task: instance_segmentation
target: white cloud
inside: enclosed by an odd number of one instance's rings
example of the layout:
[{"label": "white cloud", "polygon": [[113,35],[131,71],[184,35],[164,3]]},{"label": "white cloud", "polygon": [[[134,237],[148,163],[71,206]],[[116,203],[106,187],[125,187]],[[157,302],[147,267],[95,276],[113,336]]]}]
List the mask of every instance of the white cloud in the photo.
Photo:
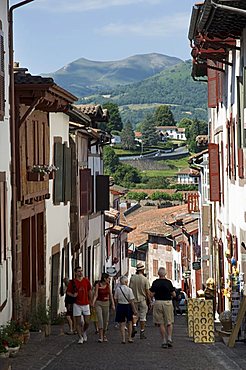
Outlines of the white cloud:
[{"label": "white cloud", "polygon": [[182,31],[186,32],[187,30],[190,15],[185,13],[178,13],[172,16],[165,16],[158,19],[148,20],[144,20],[140,23],[133,23],[129,24],[117,23],[112,23],[105,26],[95,31],[99,34],[110,35],[117,35],[115,36],[124,35],[128,35],[150,37],[154,37],[161,36],[163,37],[172,36]]},{"label": "white cloud", "polygon": [[161,2],[161,0],[36,0],[32,6],[36,8],[39,7],[51,11],[67,12],[74,11],[79,12],[83,12],[91,10],[101,9],[116,6],[124,6],[134,4],[144,3],[149,4],[157,4]]}]

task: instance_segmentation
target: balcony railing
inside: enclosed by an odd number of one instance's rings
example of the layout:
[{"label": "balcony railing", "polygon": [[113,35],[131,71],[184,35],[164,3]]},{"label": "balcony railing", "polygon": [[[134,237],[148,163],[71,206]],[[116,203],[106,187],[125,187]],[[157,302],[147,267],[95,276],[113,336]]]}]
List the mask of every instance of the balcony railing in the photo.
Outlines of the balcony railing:
[{"label": "balcony railing", "polygon": [[188,207],[188,211],[189,213],[198,212],[200,211],[199,206],[199,194],[197,193],[190,193],[192,194],[188,194],[187,201]]}]

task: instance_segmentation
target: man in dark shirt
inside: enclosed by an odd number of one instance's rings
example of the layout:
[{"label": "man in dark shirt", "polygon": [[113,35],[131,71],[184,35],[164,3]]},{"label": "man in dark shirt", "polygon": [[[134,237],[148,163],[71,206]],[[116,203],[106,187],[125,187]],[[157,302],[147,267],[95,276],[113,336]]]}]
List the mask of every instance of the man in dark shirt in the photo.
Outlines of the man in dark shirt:
[{"label": "man in dark shirt", "polygon": [[171,281],[166,278],[166,270],[164,267],[160,267],[158,271],[159,278],[154,281],[150,289],[150,294],[155,300],[153,310],[153,319],[154,323],[160,327],[160,332],[162,339],[162,348],[172,347],[172,332],[174,320],[173,306],[172,301],[172,297],[176,297],[175,289]]}]

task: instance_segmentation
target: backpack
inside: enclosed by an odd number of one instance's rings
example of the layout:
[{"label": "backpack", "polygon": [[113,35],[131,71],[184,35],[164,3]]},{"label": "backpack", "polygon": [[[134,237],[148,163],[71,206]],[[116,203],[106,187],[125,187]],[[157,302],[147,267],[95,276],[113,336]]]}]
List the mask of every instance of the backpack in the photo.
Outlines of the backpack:
[{"label": "backpack", "polygon": [[[65,299],[65,305],[70,304],[76,303],[75,302],[77,297],[73,297],[69,295],[66,292]],[[73,293],[75,293],[77,289],[74,280],[72,280]]]}]

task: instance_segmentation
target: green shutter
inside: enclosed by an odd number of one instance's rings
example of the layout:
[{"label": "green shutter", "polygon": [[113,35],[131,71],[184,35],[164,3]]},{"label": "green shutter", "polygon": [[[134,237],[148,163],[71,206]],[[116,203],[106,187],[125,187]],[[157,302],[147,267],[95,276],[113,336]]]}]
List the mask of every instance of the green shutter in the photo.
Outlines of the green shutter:
[{"label": "green shutter", "polygon": [[64,143],[64,200],[65,204],[66,202],[71,200],[71,187],[72,175],[71,170],[72,166],[71,161],[71,148],[68,148]]},{"label": "green shutter", "polygon": [[56,174],[54,182],[54,194],[53,198],[54,200],[54,204],[57,205],[64,200],[63,195],[63,144],[57,141],[54,145],[54,163],[57,168]]}]

